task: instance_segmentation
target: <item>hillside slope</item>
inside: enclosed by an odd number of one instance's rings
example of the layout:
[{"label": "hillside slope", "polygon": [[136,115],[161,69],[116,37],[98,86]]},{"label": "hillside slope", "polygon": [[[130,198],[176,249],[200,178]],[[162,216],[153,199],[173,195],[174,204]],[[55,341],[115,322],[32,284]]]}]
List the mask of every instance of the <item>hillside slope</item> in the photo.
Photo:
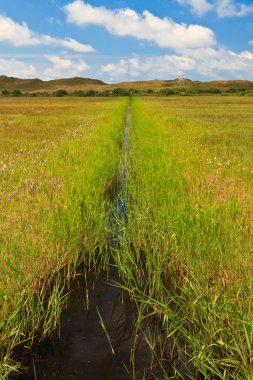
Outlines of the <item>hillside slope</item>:
[{"label": "hillside slope", "polygon": [[94,88],[98,86],[101,87],[107,86],[104,82],[94,79],[77,77],[60,79],[55,80],[45,81],[38,79],[23,79],[11,77],[4,76],[0,76],[0,91],[5,90],[12,91],[19,88],[23,92],[46,91],[52,92],[60,89],[71,90]]},{"label": "hillside slope", "polygon": [[56,80],[45,81],[38,79],[23,79],[4,76],[0,76],[0,92],[4,90],[12,91],[18,89],[24,92],[43,92],[45,91],[51,93],[59,89],[63,89],[69,92],[72,92],[80,90],[87,90],[91,89],[99,92],[107,90],[111,90],[117,88],[130,88],[142,91],[146,91],[149,89],[156,91],[179,88],[193,91],[197,89],[201,90],[216,89],[223,91],[234,89],[244,89],[249,91],[253,91],[253,81],[243,80],[219,80],[207,82],[193,81],[187,78],[179,78],[172,80],[151,80],[145,81],[123,82],[112,84],[107,84],[100,80],[88,78],[83,78],[79,77],[58,79]]}]

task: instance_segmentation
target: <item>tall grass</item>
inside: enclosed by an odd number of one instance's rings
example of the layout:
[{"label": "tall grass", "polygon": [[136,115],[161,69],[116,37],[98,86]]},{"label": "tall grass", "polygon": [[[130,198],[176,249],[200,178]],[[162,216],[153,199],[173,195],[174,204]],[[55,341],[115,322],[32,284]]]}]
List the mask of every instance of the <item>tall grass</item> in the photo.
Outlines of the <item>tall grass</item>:
[{"label": "tall grass", "polygon": [[[141,98],[131,101],[132,118],[127,100],[33,99],[1,100],[0,131],[0,212],[1,232],[0,247],[0,378],[7,378],[9,371],[20,368],[13,355],[21,344],[31,345],[35,338],[42,338],[57,327],[66,296],[66,284],[76,271],[81,262],[89,269],[107,268],[110,254],[114,252],[115,264],[119,271],[122,286],[136,303],[138,314],[135,330],[141,329],[153,354],[152,365],[160,367],[161,379],[252,379],[253,324],[252,315],[252,234],[253,136],[253,111],[251,98],[170,98]],[[112,201],[116,186],[122,199],[115,205]],[[134,379],[134,349],[132,359]],[[125,126],[125,142],[122,147]]]},{"label": "tall grass", "polygon": [[253,351],[252,287],[252,192],[253,176],[252,172],[253,132],[252,126],[253,114],[251,101],[218,97],[213,100],[209,98],[161,100],[149,99],[136,100],[133,105],[133,119],[129,143],[128,210],[123,242],[124,252],[118,252],[116,259],[127,288],[140,309],[140,320],[149,317],[156,322],[147,337],[149,343],[165,370],[165,378],[244,379],[253,379],[252,355]]},{"label": "tall grass", "polygon": [[109,219],[112,207],[107,193],[118,172],[127,101],[123,100],[108,101],[103,99],[93,101],[85,100],[31,100],[23,99],[15,100],[1,100],[0,131],[0,219],[1,223],[0,258],[0,378],[6,378],[11,370],[19,367],[13,360],[13,350],[22,343],[30,346],[36,336],[43,337],[57,326],[66,295],[64,280],[74,275],[77,267],[82,261],[87,268],[107,267],[108,257],[108,239]]}]

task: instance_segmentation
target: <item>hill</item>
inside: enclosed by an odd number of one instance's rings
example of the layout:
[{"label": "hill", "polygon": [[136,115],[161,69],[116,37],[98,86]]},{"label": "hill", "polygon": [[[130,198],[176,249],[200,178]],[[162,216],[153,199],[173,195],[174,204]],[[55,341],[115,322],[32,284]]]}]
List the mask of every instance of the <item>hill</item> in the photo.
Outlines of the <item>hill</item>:
[{"label": "hill", "polygon": [[23,79],[11,77],[4,76],[0,76],[0,91],[5,90],[12,91],[18,89],[24,92],[30,92],[45,91],[52,92],[58,90],[59,88],[67,90],[76,91],[74,90],[93,88],[97,86],[102,87],[107,85],[99,80],[88,78],[83,78],[79,77],[59,79],[55,80],[45,81],[38,79]]},{"label": "hill", "polygon": [[184,89],[188,92],[199,92],[208,90],[217,89],[223,92],[233,92],[244,90],[249,91],[253,91],[253,82],[246,80],[219,80],[206,82],[196,81],[186,78],[179,78],[172,80],[149,80],[145,81],[123,82],[112,84],[107,84],[100,80],[95,79],[78,77],[44,81],[40,79],[23,79],[4,76],[0,76],[0,92],[6,90],[11,92],[16,89],[18,89],[25,93],[26,92],[47,92],[51,93],[60,89],[70,92],[93,90],[100,92],[107,90],[109,91],[118,88],[139,90],[141,92],[146,92],[147,90],[162,91],[179,89],[183,90]]},{"label": "hill", "polygon": [[178,78],[173,80],[154,80],[144,81],[126,82],[122,82],[115,84],[108,85],[108,89],[117,87],[138,89],[143,90],[151,89],[155,91],[159,91],[165,89],[169,89],[184,88],[190,90],[197,90],[195,89],[204,90],[212,89],[216,88],[222,91],[236,89],[243,89],[253,91],[253,81],[243,80],[219,80],[206,82],[196,81],[186,78]]}]

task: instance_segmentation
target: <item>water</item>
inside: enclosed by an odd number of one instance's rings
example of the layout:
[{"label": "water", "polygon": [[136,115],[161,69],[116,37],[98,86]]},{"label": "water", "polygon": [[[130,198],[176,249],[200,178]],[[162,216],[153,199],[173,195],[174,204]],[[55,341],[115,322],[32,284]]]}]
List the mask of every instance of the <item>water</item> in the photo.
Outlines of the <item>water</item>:
[{"label": "water", "polygon": [[[30,351],[23,351],[20,359],[27,367],[27,372],[12,379],[25,380],[41,380],[45,379],[56,380],[128,380],[133,378],[137,380],[153,378],[149,367],[151,360],[150,351],[141,334],[137,334],[135,330],[136,320],[136,308],[124,293],[115,285],[119,280],[117,272],[113,266],[112,257],[110,260],[112,268],[106,273],[101,273],[97,279],[94,275],[89,275],[88,285],[85,279],[84,273],[80,272],[73,283],[66,307],[61,315],[60,326],[60,336],[56,332],[53,337],[47,338],[43,342],[34,345]],[[112,248],[120,249],[120,232],[122,223],[127,223],[126,215],[127,205],[127,170],[128,134],[131,123],[131,109],[129,105],[125,125],[125,129],[122,147],[123,153],[119,177],[112,189],[113,193],[112,200],[114,207],[110,222],[112,233],[109,237]],[[133,376],[132,370],[134,361],[135,367]]]},{"label": "water", "polygon": [[[89,286],[89,299],[90,309],[86,309],[85,301],[86,287],[83,275],[76,281],[69,298],[67,307],[62,314],[60,324],[60,338],[56,335],[34,346],[31,352],[27,352],[27,357],[23,356],[23,360],[29,367],[28,373],[18,376],[19,380],[49,379],[54,380],[128,380],[132,378],[131,369],[131,354],[133,353],[136,317],[135,308],[126,295],[122,294],[119,288],[109,283],[105,275],[96,280],[91,280]],[[140,335],[137,340],[137,348],[135,354],[136,373],[135,380],[141,380],[148,371],[150,356],[148,348]],[[106,328],[110,341],[101,325],[101,317]]]}]

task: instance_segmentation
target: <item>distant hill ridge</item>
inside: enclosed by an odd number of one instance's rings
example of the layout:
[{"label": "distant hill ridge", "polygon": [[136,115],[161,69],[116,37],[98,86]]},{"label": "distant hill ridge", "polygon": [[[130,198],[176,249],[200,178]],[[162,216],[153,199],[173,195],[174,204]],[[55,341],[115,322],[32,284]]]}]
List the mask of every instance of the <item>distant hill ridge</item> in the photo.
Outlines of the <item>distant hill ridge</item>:
[{"label": "distant hill ridge", "polygon": [[250,91],[253,91],[253,81],[245,80],[218,80],[206,82],[196,81],[186,78],[179,78],[172,80],[149,80],[145,81],[123,82],[112,84],[106,84],[105,82],[96,79],[79,77],[58,79],[54,80],[44,81],[40,79],[24,79],[12,77],[8,77],[3,74],[0,78],[0,91],[6,90],[11,91],[18,89],[24,92],[41,92],[45,91],[51,93],[60,89],[61,89],[71,92],[83,90],[89,90],[89,89],[101,92],[107,90],[111,90],[119,87],[122,88],[129,88],[146,91],[149,89],[155,91],[170,89],[182,88],[195,90],[197,89],[201,90],[216,89],[223,91],[234,89]]},{"label": "distant hill ridge", "polygon": [[22,79],[13,77],[9,77],[2,75],[0,78],[0,91],[5,90],[12,91],[16,89],[20,89],[20,90],[25,92],[42,91],[54,91],[60,88],[67,89],[73,88],[78,89],[82,89],[83,87],[87,87],[91,88],[94,86],[104,86],[106,85],[103,81],[89,78],[76,77],[72,78],[65,78],[53,80],[45,81],[36,78],[34,79]]}]

